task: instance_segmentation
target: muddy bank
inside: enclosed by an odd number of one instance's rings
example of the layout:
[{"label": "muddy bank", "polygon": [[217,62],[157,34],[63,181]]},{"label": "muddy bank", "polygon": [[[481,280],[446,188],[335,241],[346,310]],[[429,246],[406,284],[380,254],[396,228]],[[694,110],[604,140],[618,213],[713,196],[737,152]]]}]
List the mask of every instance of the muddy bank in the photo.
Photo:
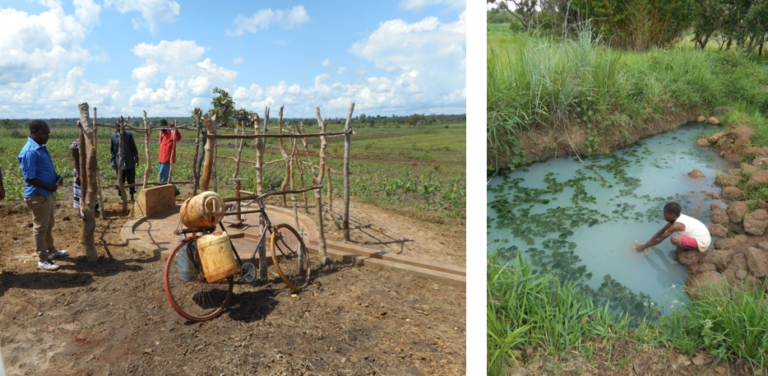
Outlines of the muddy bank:
[{"label": "muddy bank", "polygon": [[[592,142],[582,126],[578,123],[557,125],[553,127],[533,127],[520,131],[517,135],[520,150],[524,153],[524,161],[522,165],[544,161],[551,158],[577,155],[582,156],[601,154],[607,154],[621,148],[632,144],[641,139],[674,129],[687,122],[695,121],[701,114],[695,110],[688,110],[679,112],[655,121],[644,122],[629,129],[618,127],[609,127],[599,131],[599,139],[590,154],[588,145]],[[489,144],[487,158],[487,164],[489,171],[505,170],[509,168],[510,161],[496,153]]]}]

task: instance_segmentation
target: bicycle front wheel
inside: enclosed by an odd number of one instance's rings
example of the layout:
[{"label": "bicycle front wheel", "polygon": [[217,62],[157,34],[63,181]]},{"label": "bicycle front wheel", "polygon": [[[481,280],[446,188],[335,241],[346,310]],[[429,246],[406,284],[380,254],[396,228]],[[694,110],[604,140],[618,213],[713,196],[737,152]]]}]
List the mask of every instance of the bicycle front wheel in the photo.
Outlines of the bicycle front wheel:
[{"label": "bicycle front wheel", "polygon": [[300,291],[309,284],[311,266],[308,251],[302,239],[294,228],[287,224],[279,224],[274,228],[271,239],[270,246],[273,262],[281,278],[288,287],[295,291]]},{"label": "bicycle front wheel", "polygon": [[178,243],[167,259],[164,274],[164,285],[166,294],[173,308],[179,315],[192,322],[198,322],[210,320],[221,314],[231,299],[233,287],[233,276],[215,283],[208,283],[204,276],[196,246],[197,237],[188,237]]}]

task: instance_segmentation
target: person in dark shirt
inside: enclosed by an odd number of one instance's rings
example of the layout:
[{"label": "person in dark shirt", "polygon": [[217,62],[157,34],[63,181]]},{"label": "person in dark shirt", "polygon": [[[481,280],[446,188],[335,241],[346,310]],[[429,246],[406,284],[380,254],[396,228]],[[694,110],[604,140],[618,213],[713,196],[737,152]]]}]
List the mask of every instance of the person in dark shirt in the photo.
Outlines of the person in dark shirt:
[{"label": "person in dark shirt", "polygon": [[[131,185],[135,184],[135,169],[139,162],[139,154],[133,137],[130,131],[125,130],[123,134],[123,165],[121,166],[122,172],[122,183]],[[111,135],[111,166],[117,171],[119,147],[119,131],[117,130]],[[129,189],[130,195],[130,202],[134,202],[134,195],[136,191],[135,187],[131,186]],[[123,203],[124,197],[122,197],[122,193],[118,188],[118,191],[121,196],[121,204]]]}]

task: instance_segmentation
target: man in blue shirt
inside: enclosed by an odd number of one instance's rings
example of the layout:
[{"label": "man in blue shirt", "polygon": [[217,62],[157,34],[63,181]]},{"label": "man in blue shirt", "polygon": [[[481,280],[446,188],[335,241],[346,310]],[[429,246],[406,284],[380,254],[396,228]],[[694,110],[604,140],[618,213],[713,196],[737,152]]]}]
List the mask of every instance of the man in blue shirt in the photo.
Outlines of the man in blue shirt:
[{"label": "man in blue shirt", "polygon": [[35,120],[29,124],[30,134],[27,142],[18,156],[25,182],[24,199],[27,206],[33,211],[33,236],[39,259],[38,268],[46,270],[56,270],[60,268],[52,260],[67,256],[67,251],[55,249],[52,231],[54,224],[55,201],[53,194],[62,183],[61,177],[56,174],[50,154],[46,147],[50,134],[50,129],[45,121]]}]

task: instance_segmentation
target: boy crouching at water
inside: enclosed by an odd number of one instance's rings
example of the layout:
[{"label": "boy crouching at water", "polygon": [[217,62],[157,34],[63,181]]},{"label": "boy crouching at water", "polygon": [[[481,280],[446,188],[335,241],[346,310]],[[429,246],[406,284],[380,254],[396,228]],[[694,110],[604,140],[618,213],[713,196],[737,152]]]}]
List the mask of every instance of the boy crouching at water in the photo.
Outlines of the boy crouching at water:
[{"label": "boy crouching at water", "polygon": [[[682,248],[678,256],[689,256],[696,261],[704,255],[711,243],[711,236],[707,228],[703,223],[696,219],[681,213],[681,206],[675,202],[669,202],[664,206],[663,211],[664,218],[668,223],[659,231],[646,243],[637,247],[639,252],[658,244],[668,237],[672,236],[671,243],[676,246]],[[680,233],[676,235],[671,235],[676,232]]]}]

